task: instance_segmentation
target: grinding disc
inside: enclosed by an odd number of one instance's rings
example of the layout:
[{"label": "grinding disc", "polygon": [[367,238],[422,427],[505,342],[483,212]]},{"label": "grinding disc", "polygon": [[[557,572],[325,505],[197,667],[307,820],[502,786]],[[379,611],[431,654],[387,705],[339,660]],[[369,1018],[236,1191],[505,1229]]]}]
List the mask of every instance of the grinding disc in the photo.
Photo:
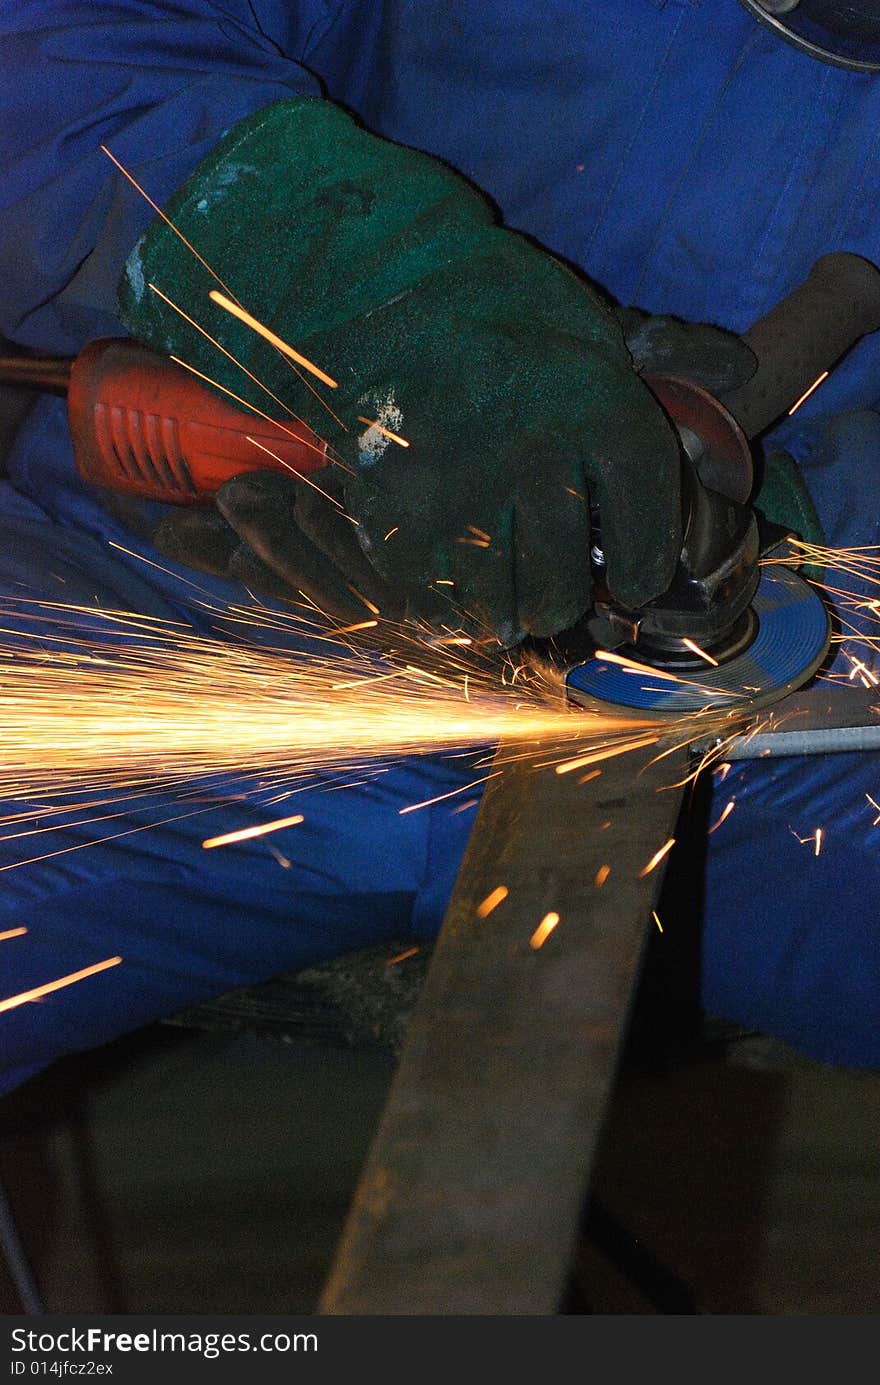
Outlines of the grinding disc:
[{"label": "grinding disc", "polygon": [[753,707],[775,702],[803,683],[817,670],[829,648],[830,624],[826,607],[816,592],[794,571],[781,565],[764,568],[752,605],[758,623],[756,636],[747,649],[716,668],[707,663],[704,670],[690,668],[671,677],[656,673],[627,671],[623,666],[597,656],[568,670],[566,681],[570,696],[577,702],[614,704],[659,714],[695,711],[711,706],[732,707],[745,703]]}]

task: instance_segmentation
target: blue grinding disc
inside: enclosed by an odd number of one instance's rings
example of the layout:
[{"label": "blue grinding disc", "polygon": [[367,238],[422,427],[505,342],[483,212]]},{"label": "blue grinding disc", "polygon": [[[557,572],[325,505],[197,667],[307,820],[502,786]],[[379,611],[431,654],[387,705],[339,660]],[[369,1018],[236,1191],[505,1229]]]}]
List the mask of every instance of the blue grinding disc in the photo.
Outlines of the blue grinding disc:
[{"label": "blue grinding disc", "polygon": [[829,646],[830,624],[825,605],[817,594],[795,571],[781,566],[764,569],[752,605],[759,622],[755,638],[746,650],[717,667],[691,668],[675,673],[676,682],[656,674],[628,672],[621,666],[597,657],[575,666],[566,674],[566,684],[574,701],[599,701],[651,712],[676,714],[712,706],[731,707],[744,703],[759,705],[776,701],[805,682],[821,664]]}]

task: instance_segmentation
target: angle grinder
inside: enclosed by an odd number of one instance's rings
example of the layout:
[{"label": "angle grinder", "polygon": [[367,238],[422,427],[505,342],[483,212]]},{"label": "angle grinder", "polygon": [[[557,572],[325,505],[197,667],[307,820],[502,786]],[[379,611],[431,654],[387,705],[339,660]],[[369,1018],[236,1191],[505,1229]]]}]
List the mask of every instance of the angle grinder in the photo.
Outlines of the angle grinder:
[{"label": "angle grinder", "polygon": [[630,609],[613,599],[606,584],[599,515],[593,537],[594,610],[576,634],[598,651],[587,660],[570,661],[565,682],[572,701],[612,703],[656,714],[698,710],[714,704],[758,706],[778,700],[815,674],[829,649],[830,623],[826,607],[816,590],[792,567],[766,560],[788,536],[785,530],[769,524],[750,505],[756,475],[751,442],[794,406],[862,336],[880,328],[880,269],[859,256],[839,251],[819,258],[805,281],[743,335],[759,363],[751,380],[721,400],[690,381],[666,376],[643,376],[673,424],[680,441],[684,545],[670,589],[643,607]]},{"label": "angle grinder", "polygon": [[[828,648],[829,621],[817,592],[790,568],[761,566],[761,558],[783,535],[769,530],[751,508],[755,469],[750,442],[773,423],[862,336],[880,327],[880,269],[859,256],[839,251],[820,258],[802,284],[743,335],[759,363],[749,383],[720,399],[688,380],[659,375],[644,377],[678,433],[681,455],[684,544],[671,588],[646,606],[631,610],[615,600],[606,586],[600,515],[596,517],[592,548],[594,607],[587,619],[553,646],[554,661],[567,667],[566,684],[572,701],[613,703],[657,713],[703,707],[717,695],[722,701],[772,702],[805,681],[820,664]],[[0,356],[0,381],[65,396],[77,467],[84,480],[108,491],[179,505],[206,505],[223,482],[244,471],[271,467],[303,475],[327,465],[326,445],[303,424],[247,413],[165,357],[128,338],[100,338],[88,344],[74,359],[47,359],[20,352]],[[637,676],[623,663],[581,655],[585,647],[656,669],[655,678]]]}]

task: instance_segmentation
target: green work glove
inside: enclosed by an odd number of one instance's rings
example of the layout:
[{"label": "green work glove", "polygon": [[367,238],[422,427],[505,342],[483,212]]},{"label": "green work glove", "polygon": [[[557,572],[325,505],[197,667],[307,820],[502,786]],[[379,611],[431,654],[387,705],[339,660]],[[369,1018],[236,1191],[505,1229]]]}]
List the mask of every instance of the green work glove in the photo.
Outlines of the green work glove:
[{"label": "green work glove", "polygon": [[[362,613],[358,592],[386,612],[455,620],[464,612],[509,647],[528,633],[548,637],[574,624],[591,604],[591,506],[599,511],[609,587],[622,602],[638,605],[666,590],[681,546],[678,448],[666,417],[636,372],[613,313],[583,279],[524,237],[498,227],[486,200],[440,161],[371,135],[331,103],[305,99],[271,105],[233,129],[164,209],[179,234],[157,219],[131,255],[119,296],[124,320],[135,337],[174,354],[275,417],[280,410],[230,359],[148,287],[153,282],[331,445],[337,463],[320,482],[339,506],[290,477],[243,475],[217,493],[218,514],[166,522],[156,541],[185,562],[188,554],[259,585],[267,574],[339,614]],[[295,374],[276,350],[207,299],[216,282],[205,263],[243,306],[339,383],[336,390]],[[364,420],[373,420],[410,443],[404,448]]]}]

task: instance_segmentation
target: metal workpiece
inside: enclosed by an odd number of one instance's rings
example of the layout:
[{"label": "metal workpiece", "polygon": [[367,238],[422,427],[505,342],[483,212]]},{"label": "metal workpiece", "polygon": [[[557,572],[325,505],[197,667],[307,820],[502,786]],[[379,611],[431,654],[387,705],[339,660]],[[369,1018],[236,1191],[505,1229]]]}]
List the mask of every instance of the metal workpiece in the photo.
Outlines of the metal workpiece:
[{"label": "metal workpiece", "polygon": [[[408,1028],[401,1059],[318,1311],[324,1314],[554,1314],[559,1306],[639,972],[643,942],[666,862],[644,870],[674,832],[686,769],[686,747],[658,761],[656,745],[607,761],[594,781],[517,761],[517,747],[501,743],[494,765],[504,772],[489,783],[421,994]],[[553,910],[560,920],[539,947],[532,943],[538,924]],[[507,897],[482,918],[479,905],[501,885]]]},{"label": "metal workpiece", "polygon": [[[837,684],[822,681],[809,689],[791,694],[767,713],[751,718],[737,737],[724,743],[723,758],[728,761],[784,756],[841,753],[880,750],[880,687],[862,688],[849,683]],[[714,749],[713,741],[703,741],[692,746],[693,754],[702,755]]]}]

